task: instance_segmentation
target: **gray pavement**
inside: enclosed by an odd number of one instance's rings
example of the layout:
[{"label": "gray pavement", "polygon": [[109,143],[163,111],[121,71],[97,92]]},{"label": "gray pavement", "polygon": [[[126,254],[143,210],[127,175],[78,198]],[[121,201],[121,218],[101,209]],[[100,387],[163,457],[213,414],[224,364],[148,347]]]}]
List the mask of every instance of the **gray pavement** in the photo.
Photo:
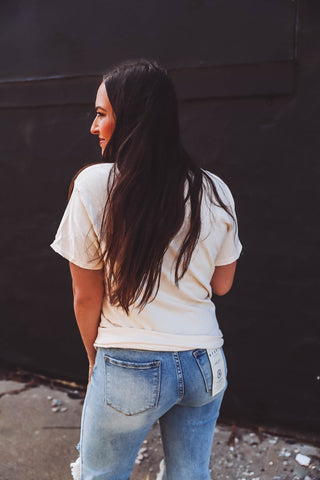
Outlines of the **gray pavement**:
[{"label": "gray pavement", "polygon": [[[69,464],[77,459],[77,452],[75,447],[79,440],[82,403],[81,398],[69,398],[74,392],[43,385],[25,389],[25,383],[7,380],[0,380],[0,480],[72,480]],[[258,433],[242,428],[233,428],[219,423],[216,430],[211,462],[212,480],[320,480],[320,448],[299,440],[272,434],[268,434],[261,429]],[[131,480],[156,480],[162,455],[161,439],[158,425],[154,425],[139,452]]]}]

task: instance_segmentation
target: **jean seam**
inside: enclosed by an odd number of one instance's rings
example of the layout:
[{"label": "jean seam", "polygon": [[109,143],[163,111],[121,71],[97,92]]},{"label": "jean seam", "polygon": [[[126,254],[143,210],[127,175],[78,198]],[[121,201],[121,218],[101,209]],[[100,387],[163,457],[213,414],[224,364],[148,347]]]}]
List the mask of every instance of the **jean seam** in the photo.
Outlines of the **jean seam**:
[{"label": "jean seam", "polygon": [[161,365],[161,361],[154,361],[157,362],[158,370],[157,383],[155,386],[156,391],[155,392],[155,397],[154,408],[158,406],[160,396],[161,380],[162,376]]},{"label": "jean seam", "polygon": [[81,423],[80,438],[80,443],[79,441],[80,447],[79,451],[80,461],[80,480],[83,480],[83,459],[82,450],[83,440],[84,422],[87,406],[87,395],[86,395],[83,407]]},{"label": "jean seam", "polygon": [[[207,382],[201,365],[196,354],[196,352],[194,352],[193,355],[195,359],[199,369],[205,385],[206,392],[209,393],[209,387]],[[206,353],[205,355],[207,355]]]},{"label": "jean seam", "polygon": [[184,382],[182,369],[180,360],[178,352],[174,352],[173,355],[174,360],[176,369],[178,384],[178,400],[179,402],[182,401],[184,394]]}]

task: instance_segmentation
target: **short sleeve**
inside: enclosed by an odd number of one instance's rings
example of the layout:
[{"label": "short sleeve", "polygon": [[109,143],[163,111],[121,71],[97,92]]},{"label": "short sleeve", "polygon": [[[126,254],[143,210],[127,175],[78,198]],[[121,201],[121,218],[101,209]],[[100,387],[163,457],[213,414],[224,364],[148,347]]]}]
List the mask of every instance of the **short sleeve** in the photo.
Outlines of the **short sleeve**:
[{"label": "short sleeve", "polygon": [[235,210],[235,206],[233,198],[229,189],[225,184],[225,193],[228,203],[228,205],[232,212],[235,221],[228,215],[227,231],[224,239],[222,243],[219,251],[215,259],[215,266],[220,266],[227,265],[236,261],[239,257],[242,250],[242,245],[239,239],[238,232],[238,224]]},{"label": "short sleeve", "polygon": [[56,252],[71,262],[82,268],[94,270],[98,270],[103,268],[103,262],[101,256],[101,251],[100,246],[93,222],[81,197],[81,192],[75,187],[72,194],[56,234],[54,242],[50,245]]}]

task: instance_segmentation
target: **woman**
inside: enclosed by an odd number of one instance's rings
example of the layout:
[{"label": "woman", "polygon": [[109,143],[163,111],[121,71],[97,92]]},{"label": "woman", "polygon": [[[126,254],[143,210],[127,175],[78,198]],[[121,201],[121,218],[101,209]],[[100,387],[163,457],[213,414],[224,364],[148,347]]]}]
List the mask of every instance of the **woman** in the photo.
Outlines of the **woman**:
[{"label": "woman", "polygon": [[199,168],[184,150],[180,141],[177,102],[174,87],[166,72],[155,63],[143,60],[121,64],[111,70],[104,78],[97,92],[96,115],[90,132],[99,137],[103,163],[88,166],[76,177],[72,194],[52,247],[69,261],[73,284],[75,314],[89,361],[89,383],[83,411],[80,446],[81,480],[128,480],[140,446],[154,422],[159,419],[165,458],[164,480],[210,479],[209,463],[215,426],[226,385],[226,365],[222,349],[223,337],[218,325],[211,295],[225,295],[232,286],[237,260],[241,251],[233,200],[228,187],[216,176]]}]

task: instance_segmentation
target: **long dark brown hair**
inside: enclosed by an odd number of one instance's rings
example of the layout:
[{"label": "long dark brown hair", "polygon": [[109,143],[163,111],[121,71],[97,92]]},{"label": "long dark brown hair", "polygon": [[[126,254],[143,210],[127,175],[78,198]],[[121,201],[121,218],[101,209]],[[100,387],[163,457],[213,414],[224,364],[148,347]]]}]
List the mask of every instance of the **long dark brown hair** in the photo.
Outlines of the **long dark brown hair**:
[{"label": "long dark brown hair", "polygon": [[181,145],[179,128],[177,99],[173,84],[166,71],[154,62],[140,60],[121,64],[108,72],[103,79],[116,121],[114,131],[103,153],[103,162],[114,163],[108,182],[108,195],[102,221],[100,236],[106,272],[106,294],[111,305],[120,306],[127,314],[131,305],[135,303],[141,309],[154,298],[158,291],[163,258],[170,242],[180,229],[185,219],[187,202],[190,206],[189,227],[182,242],[175,266],[175,281],[177,285],[187,270],[192,253],[199,238],[201,223],[200,207],[205,182],[209,185],[213,194],[212,199],[232,216],[232,212],[220,197],[212,179],[198,167]]}]

